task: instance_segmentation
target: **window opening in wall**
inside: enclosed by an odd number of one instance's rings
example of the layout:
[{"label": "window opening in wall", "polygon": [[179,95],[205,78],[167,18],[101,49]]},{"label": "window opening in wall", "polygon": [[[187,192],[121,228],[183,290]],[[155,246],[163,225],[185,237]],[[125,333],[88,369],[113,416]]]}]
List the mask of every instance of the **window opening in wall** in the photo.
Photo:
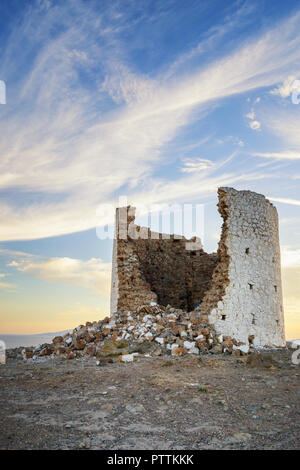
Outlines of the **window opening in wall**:
[{"label": "window opening in wall", "polygon": [[256,321],[255,314],[251,314],[252,316],[252,324],[255,325],[256,323]]},{"label": "window opening in wall", "polygon": [[221,318],[224,322],[226,319],[226,315],[223,314],[221,317]]},{"label": "window opening in wall", "polygon": [[249,285],[250,290],[253,290],[253,284],[249,283],[248,285]]},{"label": "window opening in wall", "polygon": [[277,285],[274,285],[275,292],[277,292]]},{"label": "window opening in wall", "polygon": [[249,254],[249,248],[246,248],[245,251],[246,254]]}]

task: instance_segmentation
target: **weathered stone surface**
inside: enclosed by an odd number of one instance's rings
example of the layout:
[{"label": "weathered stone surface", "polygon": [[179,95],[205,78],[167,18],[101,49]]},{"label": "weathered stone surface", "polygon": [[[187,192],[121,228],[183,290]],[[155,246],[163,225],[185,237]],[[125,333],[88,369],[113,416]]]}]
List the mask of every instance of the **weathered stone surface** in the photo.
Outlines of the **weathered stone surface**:
[{"label": "weathered stone surface", "polygon": [[66,354],[66,358],[67,360],[74,359],[76,356],[75,352],[71,350],[67,350]]},{"label": "weathered stone surface", "polygon": [[144,354],[148,352],[153,350],[153,346],[152,344],[148,342],[144,342],[140,343],[135,342],[128,348],[128,352],[131,353],[138,352],[136,353]]},{"label": "weathered stone surface", "polygon": [[[218,208],[224,220],[218,252],[210,255],[204,252],[198,239],[190,241],[173,235],[167,238],[162,234],[155,234],[145,227],[139,227],[134,224],[134,207],[118,208],[116,230],[117,238],[114,243],[112,283],[112,316],[99,321],[88,322],[75,328],[72,333],[55,337],[52,343],[22,350],[23,360],[35,360],[40,356],[65,355],[69,359],[85,355],[96,356],[103,365],[107,357],[111,360],[131,361],[135,353],[156,356],[163,355],[182,356],[188,354],[233,354],[238,357],[247,355],[257,346],[284,346],[283,310],[282,305],[277,212],[273,205],[261,195],[247,191],[237,191],[231,188],[220,188]],[[250,368],[260,365],[260,357],[255,357],[246,363]],[[122,222],[118,219],[121,214],[125,215]],[[271,361],[266,367],[276,367]],[[245,360],[238,359],[243,365]]]},{"label": "weathered stone surface", "polygon": [[113,358],[109,357],[99,357],[97,362],[98,366],[100,364],[106,364],[115,362],[113,360]]},{"label": "weathered stone surface", "polygon": [[85,340],[84,339],[81,339],[77,340],[74,344],[74,349],[77,350],[83,350],[85,348],[86,344]]},{"label": "weathered stone surface", "polygon": [[247,367],[256,368],[262,367],[265,368],[269,368],[273,366],[276,366],[277,364],[271,353],[267,353],[261,354],[259,352],[255,352],[253,353],[247,357],[246,365]]},{"label": "weathered stone surface", "polygon": [[[262,195],[248,191],[237,191],[232,188],[218,188],[219,200],[218,207],[223,220],[222,232],[217,253],[206,254],[198,242],[193,249],[185,249],[191,242],[174,235],[169,236],[151,232],[148,228],[135,225],[135,208],[129,206],[117,209],[116,218],[116,238],[114,242],[112,280],[111,309],[112,315],[130,310],[140,313],[151,313],[156,302],[169,308],[172,316],[172,308],[193,311],[189,319],[191,325],[186,325],[182,330],[176,323],[171,326],[173,334],[184,339],[190,339],[196,336],[194,326],[200,326],[201,322],[207,324],[202,334],[208,337],[212,329],[218,334],[217,343],[228,342],[226,337],[230,337],[242,343],[240,354],[247,354],[247,345],[281,347],[285,345],[281,286],[280,257],[278,235],[278,220],[276,208]],[[224,343],[223,349],[231,353],[232,346]],[[164,326],[158,321],[159,329],[162,333]],[[153,340],[149,331],[148,340]]]},{"label": "weathered stone surface", "polygon": [[86,349],[86,354],[90,356],[91,357],[95,356],[96,354],[96,346],[93,344],[89,344]]},{"label": "weathered stone surface", "polygon": [[49,346],[50,347],[46,347],[41,350],[39,354],[41,355],[39,356],[48,356],[52,354],[54,350],[54,348]]},{"label": "weathered stone surface", "polygon": [[[113,255],[112,288],[112,313],[128,310],[135,310],[141,305],[147,305],[158,303],[165,306],[169,305],[186,310],[193,310],[194,306],[199,304],[205,291],[209,287],[213,271],[217,262],[217,253],[209,254],[204,252],[199,241],[194,238],[190,241],[173,235],[168,238],[159,234],[155,234],[145,227],[139,227],[134,224],[135,207],[119,208],[116,214],[116,231],[117,238],[114,242]],[[187,243],[195,243],[195,249],[186,249]],[[136,238],[136,233],[142,238]],[[125,233],[127,239],[122,239]],[[194,316],[193,321],[198,321]]]},{"label": "weathered stone surface", "polygon": [[59,344],[63,342],[64,340],[65,339],[61,336],[58,336],[56,337],[52,340],[53,344]]},{"label": "weathered stone surface", "polygon": [[[188,354],[211,353],[222,352],[222,348],[228,352],[232,351],[234,342],[236,349],[246,346],[228,337],[220,344],[220,337],[211,326],[206,324],[201,317],[195,322],[191,322],[191,317],[198,316],[198,312],[186,312],[181,309],[156,305],[141,306],[135,311],[129,311],[114,314],[114,319],[109,322],[94,322],[87,332],[86,326],[79,325],[71,334],[64,335],[62,342],[56,340],[55,344],[44,344],[34,348],[27,348],[28,352],[23,350],[23,356],[24,360],[47,355],[65,355],[68,360],[82,355],[95,356],[100,360],[108,358],[115,360],[120,356],[135,354],[149,355],[154,356],[165,355],[182,356]],[[108,334],[103,335],[104,329]],[[237,349],[239,356],[241,351]],[[101,365],[106,362],[101,361]],[[202,332],[206,333],[205,337]]]},{"label": "weathered stone surface", "polygon": [[246,345],[250,343],[255,346],[262,346],[283,347],[285,343],[281,279],[279,238],[278,233],[278,217],[276,209],[263,195],[248,191],[237,191],[232,188],[219,188],[219,210],[224,220],[219,248],[220,261],[213,274],[210,289],[205,293],[202,303],[199,307],[200,314],[208,314],[210,322],[218,333],[230,336]]},{"label": "weathered stone surface", "polygon": [[174,356],[181,356],[187,354],[187,352],[188,352],[186,348],[182,347],[174,347],[176,348],[172,348],[171,353]]},{"label": "weathered stone surface", "polygon": [[122,348],[122,345],[127,345],[128,347],[128,343],[124,342],[114,341],[109,341],[102,345],[96,353],[97,357],[115,357],[119,356],[122,352],[125,352],[125,347]]},{"label": "weathered stone surface", "polygon": [[25,349],[24,351],[23,349],[23,356],[24,360],[30,359],[32,358],[34,353],[33,352],[33,351],[29,349]]},{"label": "weathered stone surface", "polygon": [[66,348],[62,346],[57,346],[59,347],[55,348],[55,353],[56,355],[60,355],[65,354],[66,350]]},{"label": "weathered stone surface", "polygon": [[134,358],[135,355],[133,354],[124,354],[119,356],[119,362],[125,362],[123,363],[133,362]]},{"label": "weathered stone surface", "polygon": [[215,345],[212,347],[210,352],[214,354],[218,354],[222,353],[223,350],[222,345],[218,344],[216,345]]}]

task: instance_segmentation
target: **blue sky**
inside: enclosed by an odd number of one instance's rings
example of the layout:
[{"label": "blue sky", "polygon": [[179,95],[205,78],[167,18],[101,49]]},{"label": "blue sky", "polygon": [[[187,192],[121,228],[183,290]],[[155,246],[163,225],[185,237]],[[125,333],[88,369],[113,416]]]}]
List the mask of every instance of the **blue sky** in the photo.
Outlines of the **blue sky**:
[{"label": "blue sky", "polygon": [[300,336],[300,297],[298,290],[300,279],[300,106],[291,101],[298,89],[295,80],[300,80],[300,7],[298,1],[142,1],[2,0],[0,8],[0,80],[5,81],[7,90],[6,105],[0,104],[0,308],[2,333],[33,333],[71,328],[82,322],[103,317],[109,310],[110,265],[112,241],[97,239],[95,226],[113,222],[113,212],[103,219],[95,213],[100,204],[117,204],[119,195],[126,195],[130,204],[204,203],[205,207],[204,246],[207,251],[216,250],[221,222],[216,206],[218,185],[256,191],[267,195],[277,207],[279,212],[286,322],[289,337]]}]

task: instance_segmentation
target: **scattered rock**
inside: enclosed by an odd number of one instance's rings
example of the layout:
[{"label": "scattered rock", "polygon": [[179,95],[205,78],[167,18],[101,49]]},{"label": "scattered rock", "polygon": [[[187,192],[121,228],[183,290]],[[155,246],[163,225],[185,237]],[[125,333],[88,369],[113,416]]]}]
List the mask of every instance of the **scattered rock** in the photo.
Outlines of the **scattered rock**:
[{"label": "scattered rock", "polygon": [[256,351],[249,355],[246,362],[246,366],[251,367],[276,368],[275,365],[277,365],[276,361],[274,359],[271,353],[266,353],[262,354]]},{"label": "scattered rock", "polygon": [[134,352],[133,354],[129,354],[121,355],[119,357],[119,362],[125,362],[123,363],[133,362],[135,354]]},{"label": "scattered rock", "polygon": [[188,312],[170,306],[166,307],[153,303],[149,305],[141,305],[135,311],[115,313],[113,318],[107,317],[97,322],[88,322],[84,325],[80,325],[71,332],[63,336],[56,336],[51,344],[42,345],[36,348],[25,348],[22,355],[25,360],[40,356],[65,355],[66,359],[73,359],[82,355],[97,357],[99,365],[105,365],[104,357],[126,362],[132,362],[134,353],[153,356],[168,355],[179,357],[189,354],[196,355],[207,353],[215,354],[230,353],[239,356],[248,354],[249,345],[239,343],[230,337],[217,334],[214,330],[213,326],[209,324],[207,316],[200,316],[197,310]]},{"label": "scattered rock", "polygon": [[84,349],[86,345],[85,341],[84,339],[80,339],[76,341],[74,345],[74,349],[77,350],[84,350]]},{"label": "scattered rock", "polygon": [[59,346],[61,347],[57,347],[55,350],[55,354],[57,355],[61,355],[65,354],[66,350],[67,349],[63,346]]},{"label": "scattered rock", "polygon": [[41,356],[48,356],[52,354],[54,350],[55,349],[50,347],[46,347],[42,349],[39,354]]},{"label": "scattered rock", "polygon": [[182,347],[174,347],[176,348],[172,348],[171,353],[174,356],[181,356],[187,353],[187,349]]},{"label": "scattered rock", "polygon": [[76,354],[71,350],[67,350],[66,355],[66,359],[71,360],[69,359],[74,359],[76,356]]},{"label": "scattered rock", "polygon": [[214,354],[218,354],[222,353],[223,349],[221,344],[216,344],[218,345],[213,346],[210,352]]},{"label": "scattered rock", "polygon": [[56,336],[58,337],[54,337],[53,341],[52,339],[53,344],[56,344],[54,345],[58,344],[63,343],[64,339],[62,336]]},{"label": "scattered rock", "polygon": [[130,412],[131,413],[136,414],[144,412],[145,410],[144,406],[140,404],[135,405],[129,404],[126,405],[126,410]]}]

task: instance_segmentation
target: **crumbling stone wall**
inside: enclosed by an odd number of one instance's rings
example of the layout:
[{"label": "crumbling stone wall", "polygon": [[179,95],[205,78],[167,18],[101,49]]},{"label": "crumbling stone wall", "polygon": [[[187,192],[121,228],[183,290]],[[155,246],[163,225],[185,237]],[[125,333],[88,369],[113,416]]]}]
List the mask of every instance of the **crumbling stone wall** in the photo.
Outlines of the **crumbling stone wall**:
[{"label": "crumbling stone wall", "polygon": [[[209,288],[212,278],[212,274],[218,262],[218,257],[216,253],[210,254],[205,253],[199,240],[194,239],[190,240],[173,235],[166,235],[152,232],[147,228],[134,225],[135,208],[130,207],[117,209],[116,220],[116,237],[114,241],[113,256],[113,265],[111,311],[135,310],[138,306],[155,302],[165,306],[170,305],[190,312],[200,303],[205,292]],[[192,249],[186,249],[186,243],[193,243]],[[121,220],[127,221],[127,229],[125,224]]]},{"label": "crumbling stone wall", "polygon": [[138,240],[136,244],[136,249],[140,264],[140,267],[152,291],[156,293],[158,304],[166,306],[169,305],[188,311],[193,310],[202,300],[204,294],[211,282],[213,271],[217,263],[217,254],[206,254],[203,249],[193,250],[186,250],[185,247],[186,240],[179,240],[173,237],[169,240]]},{"label": "crumbling stone wall", "polygon": [[200,314],[208,314],[210,323],[214,325],[215,331],[231,336],[239,341],[252,344],[256,346],[274,346],[281,347],[285,345],[284,321],[282,296],[280,252],[277,209],[264,196],[250,191],[238,191],[232,188],[219,188],[219,209],[224,221],[218,250],[220,261],[213,274],[213,278],[210,288],[206,293],[198,310]]},{"label": "crumbling stone wall", "polygon": [[173,235],[169,239],[163,234],[154,233],[145,227],[134,225],[135,209],[131,207],[117,209],[116,218],[116,234],[113,251],[111,313],[136,310],[142,305],[148,305],[154,302],[165,306],[169,305],[187,311],[193,310],[219,334],[230,337],[247,345],[262,346],[284,346],[285,342],[282,300],[280,256],[278,229],[278,218],[276,209],[264,196],[248,191],[237,191],[232,188],[218,188],[219,200],[218,207],[223,220],[222,232],[217,253],[208,254],[204,252],[199,239],[194,239],[194,249],[187,249],[187,240]]}]

